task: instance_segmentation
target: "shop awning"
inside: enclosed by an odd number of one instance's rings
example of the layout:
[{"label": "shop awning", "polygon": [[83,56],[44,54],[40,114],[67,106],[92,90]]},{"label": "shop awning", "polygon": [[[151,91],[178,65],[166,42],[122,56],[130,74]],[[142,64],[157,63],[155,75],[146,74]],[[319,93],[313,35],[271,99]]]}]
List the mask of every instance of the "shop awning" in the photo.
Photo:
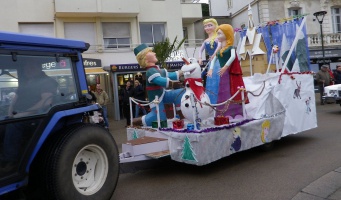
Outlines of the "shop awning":
[{"label": "shop awning", "polygon": [[91,68],[85,68],[86,75],[87,74],[107,74],[108,72],[103,70],[101,67],[95,67]]}]

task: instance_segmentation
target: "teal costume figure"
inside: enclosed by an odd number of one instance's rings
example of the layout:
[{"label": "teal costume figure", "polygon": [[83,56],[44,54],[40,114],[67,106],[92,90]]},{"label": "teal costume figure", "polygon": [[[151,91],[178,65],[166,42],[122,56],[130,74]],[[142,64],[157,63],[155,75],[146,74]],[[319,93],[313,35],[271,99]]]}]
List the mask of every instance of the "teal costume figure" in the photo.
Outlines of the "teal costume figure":
[{"label": "teal costume figure", "polygon": [[[181,98],[184,92],[184,89],[170,90],[166,90],[166,88],[172,88],[174,83],[178,82],[179,78],[182,74],[181,70],[174,72],[169,72],[165,69],[161,69],[156,65],[157,59],[154,52],[146,44],[142,44],[134,49],[134,53],[140,66],[147,69],[146,76],[146,89],[149,101],[153,101],[155,99],[155,95],[159,97],[159,102],[160,120],[167,120],[165,110],[164,103],[174,103],[177,110],[180,110],[180,104]],[[157,112],[155,103],[150,105],[151,111],[146,115],[142,116],[142,118],[134,118],[133,123],[135,125],[141,125],[141,123],[145,126],[151,126],[153,121],[157,121]]]}]

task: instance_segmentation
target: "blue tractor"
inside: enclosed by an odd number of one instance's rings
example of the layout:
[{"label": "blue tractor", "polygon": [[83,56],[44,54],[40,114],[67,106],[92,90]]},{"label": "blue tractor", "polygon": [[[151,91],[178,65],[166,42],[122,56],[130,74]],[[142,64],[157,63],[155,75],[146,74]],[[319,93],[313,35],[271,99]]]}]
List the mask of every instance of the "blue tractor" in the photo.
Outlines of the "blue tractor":
[{"label": "blue tractor", "polygon": [[90,45],[85,42],[12,33],[0,32],[0,195],[1,199],[18,190],[29,199],[59,199],[63,200],[88,199],[94,199],[103,200],[110,199],[116,187],[119,174],[119,159],[117,146],[114,139],[107,129],[99,125],[88,123],[87,117],[93,112],[101,109],[99,105],[92,104],[89,97],[82,57],[81,53],[88,49]]}]

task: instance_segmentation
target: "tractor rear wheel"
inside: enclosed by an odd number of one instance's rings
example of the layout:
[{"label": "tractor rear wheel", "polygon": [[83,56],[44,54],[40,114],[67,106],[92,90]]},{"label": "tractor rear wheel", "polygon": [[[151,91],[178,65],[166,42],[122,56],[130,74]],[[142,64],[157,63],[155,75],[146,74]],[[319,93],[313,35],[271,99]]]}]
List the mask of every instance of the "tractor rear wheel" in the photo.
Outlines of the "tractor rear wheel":
[{"label": "tractor rear wheel", "polygon": [[41,187],[45,190],[40,194],[44,194],[44,199],[56,199],[67,200],[82,199],[86,200],[95,199],[99,199],[103,200],[110,199],[116,187],[119,174],[119,159],[117,146],[111,134],[104,128],[96,125],[86,124],[81,124],[64,131],[63,136],[59,137],[48,149],[43,157],[44,158],[40,164],[44,166],[42,172],[43,185]]}]

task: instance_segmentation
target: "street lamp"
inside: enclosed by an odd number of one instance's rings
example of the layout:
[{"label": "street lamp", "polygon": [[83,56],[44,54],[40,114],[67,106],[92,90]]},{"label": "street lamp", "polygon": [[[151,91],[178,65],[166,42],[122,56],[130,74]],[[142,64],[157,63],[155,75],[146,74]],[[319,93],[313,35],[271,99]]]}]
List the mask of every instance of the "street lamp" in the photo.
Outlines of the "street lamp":
[{"label": "street lamp", "polygon": [[316,12],[313,14],[316,18],[320,25],[321,42],[322,46],[323,60],[323,64],[325,64],[325,56],[324,47],[323,32],[322,26],[323,20],[325,16],[328,13],[325,11],[318,11],[320,12]]}]

